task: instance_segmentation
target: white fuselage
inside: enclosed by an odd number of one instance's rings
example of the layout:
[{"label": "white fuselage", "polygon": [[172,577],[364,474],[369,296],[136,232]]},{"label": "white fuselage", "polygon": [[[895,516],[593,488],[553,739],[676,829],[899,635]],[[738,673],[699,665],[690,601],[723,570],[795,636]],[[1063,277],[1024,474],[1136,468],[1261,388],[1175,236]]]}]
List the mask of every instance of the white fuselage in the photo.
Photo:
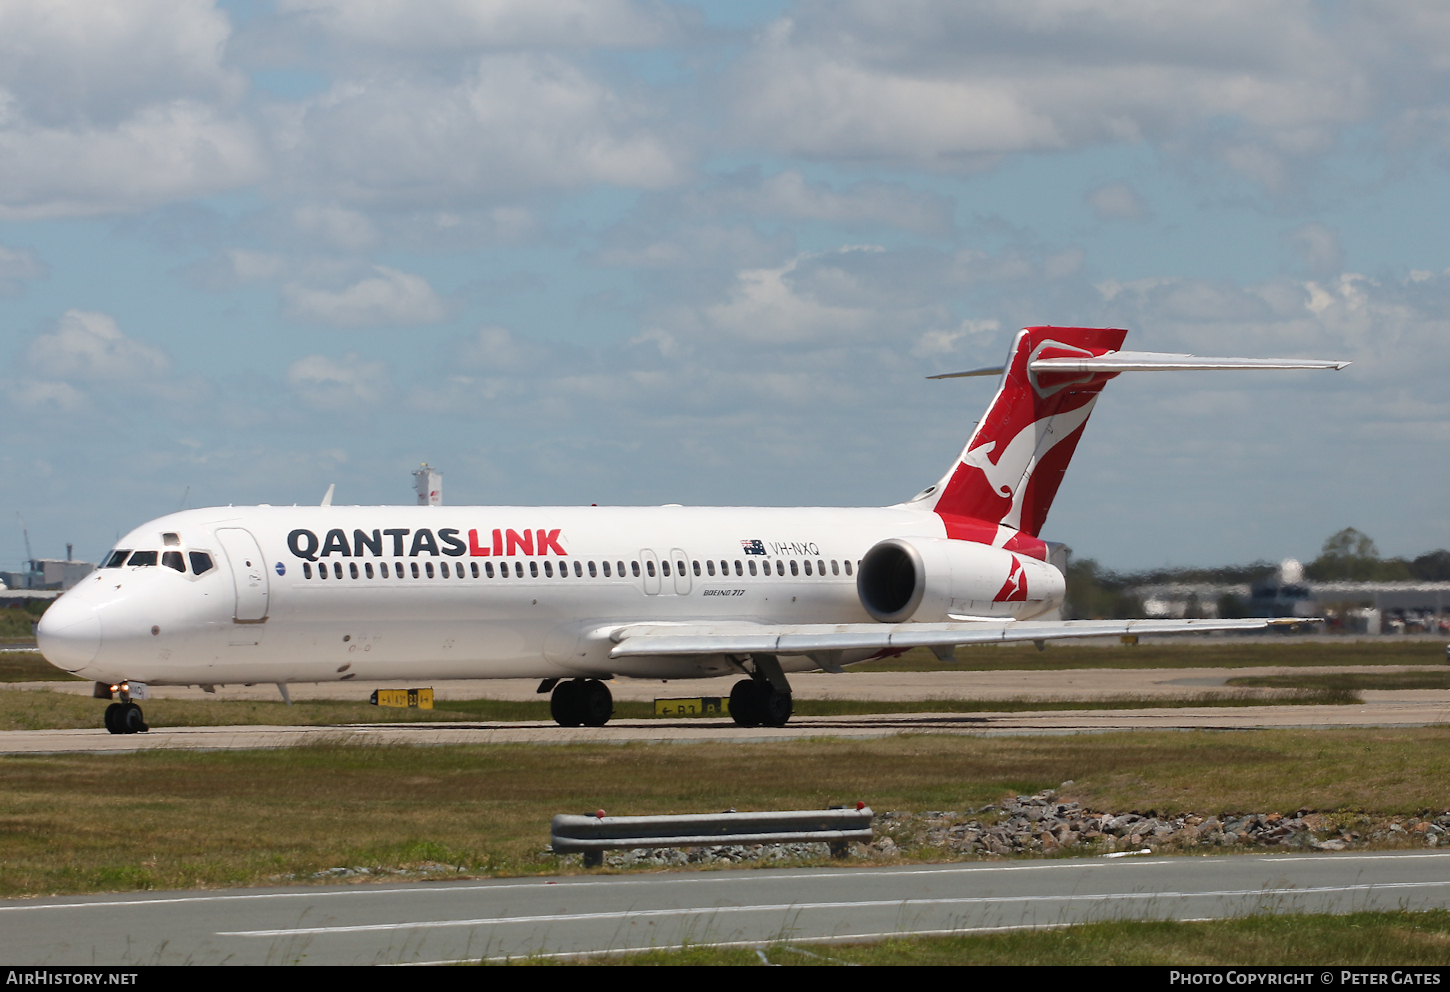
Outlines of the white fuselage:
[{"label": "white fuselage", "polygon": [[[941,517],[915,508],[510,507],[263,507],[194,509],[153,520],[125,536],[109,561],[51,606],[39,628],[40,648],[50,661],[86,679],[164,684],[202,684],[407,679],[610,677],[684,678],[724,674],[740,668],[725,656],[610,659],[607,630],[626,624],[730,621],[778,624],[872,623],[859,601],[855,576],[864,553],[883,538],[946,538]],[[981,554],[981,595],[953,606],[974,616],[1031,619],[1061,606],[1063,577],[1048,564],[1032,561],[1040,576],[1027,600],[993,602],[993,591],[1014,567],[1002,549],[972,544]],[[787,671],[816,668],[815,661],[781,658]]]}]

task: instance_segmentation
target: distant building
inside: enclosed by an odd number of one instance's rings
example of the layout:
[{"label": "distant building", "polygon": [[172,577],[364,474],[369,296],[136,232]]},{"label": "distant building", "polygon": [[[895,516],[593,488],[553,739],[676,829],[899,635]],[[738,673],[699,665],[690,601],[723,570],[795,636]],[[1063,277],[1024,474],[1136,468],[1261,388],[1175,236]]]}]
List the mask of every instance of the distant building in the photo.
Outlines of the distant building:
[{"label": "distant building", "polygon": [[27,562],[28,570],[21,572],[10,572],[0,571],[0,579],[8,590],[64,590],[72,588],[97,567],[95,563],[66,559],[32,559]]}]

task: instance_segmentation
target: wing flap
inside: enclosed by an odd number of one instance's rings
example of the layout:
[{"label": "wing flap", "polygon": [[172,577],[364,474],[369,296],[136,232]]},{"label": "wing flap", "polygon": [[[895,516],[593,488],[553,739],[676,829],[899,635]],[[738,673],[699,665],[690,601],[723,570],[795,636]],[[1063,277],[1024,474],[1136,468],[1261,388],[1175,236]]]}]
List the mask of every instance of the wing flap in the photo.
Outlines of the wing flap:
[{"label": "wing flap", "polygon": [[765,654],[806,655],[827,651],[856,650],[886,650],[1111,636],[1254,630],[1280,624],[1309,622],[1302,618],[1286,620],[1257,618],[1232,620],[1103,620],[817,625],[704,624],[639,624],[616,628],[609,636],[615,643],[610,658],[713,654]]}]

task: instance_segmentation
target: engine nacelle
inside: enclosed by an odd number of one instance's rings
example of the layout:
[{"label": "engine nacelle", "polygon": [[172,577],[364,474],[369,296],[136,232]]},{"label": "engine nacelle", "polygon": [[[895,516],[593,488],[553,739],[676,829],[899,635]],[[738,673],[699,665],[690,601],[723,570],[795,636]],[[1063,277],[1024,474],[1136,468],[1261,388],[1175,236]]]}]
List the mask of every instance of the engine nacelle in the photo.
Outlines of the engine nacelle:
[{"label": "engine nacelle", "polygon": [[858,596],[864,608],[874,619],[891,624],[905,621],[940,622],[949,620],[951,615],[1027,619],[1039,616],[1061,606],[1065,593],[1065,581],[1061,571],[1049,564],[1023,554],[961,540],[925,538],[891,538],[874,545],[863,558],[857,576]]}]

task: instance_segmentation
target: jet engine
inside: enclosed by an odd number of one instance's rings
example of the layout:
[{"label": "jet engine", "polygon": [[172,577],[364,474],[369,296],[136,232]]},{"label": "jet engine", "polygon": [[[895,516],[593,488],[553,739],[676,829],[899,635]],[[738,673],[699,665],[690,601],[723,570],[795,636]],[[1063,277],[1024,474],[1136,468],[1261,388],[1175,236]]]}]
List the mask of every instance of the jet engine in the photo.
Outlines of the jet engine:
[{"label": "jet engine", "polygon": [[891,538],[874,545],[862,559],[857,578],[858,597],[870,616],[883,623],[949,621],[953,616],[1031,619],[1058,608],[1064,599],[1065,581],[1061,571],[1049,564],[1023,554],[961,540],[926,538]]}]

